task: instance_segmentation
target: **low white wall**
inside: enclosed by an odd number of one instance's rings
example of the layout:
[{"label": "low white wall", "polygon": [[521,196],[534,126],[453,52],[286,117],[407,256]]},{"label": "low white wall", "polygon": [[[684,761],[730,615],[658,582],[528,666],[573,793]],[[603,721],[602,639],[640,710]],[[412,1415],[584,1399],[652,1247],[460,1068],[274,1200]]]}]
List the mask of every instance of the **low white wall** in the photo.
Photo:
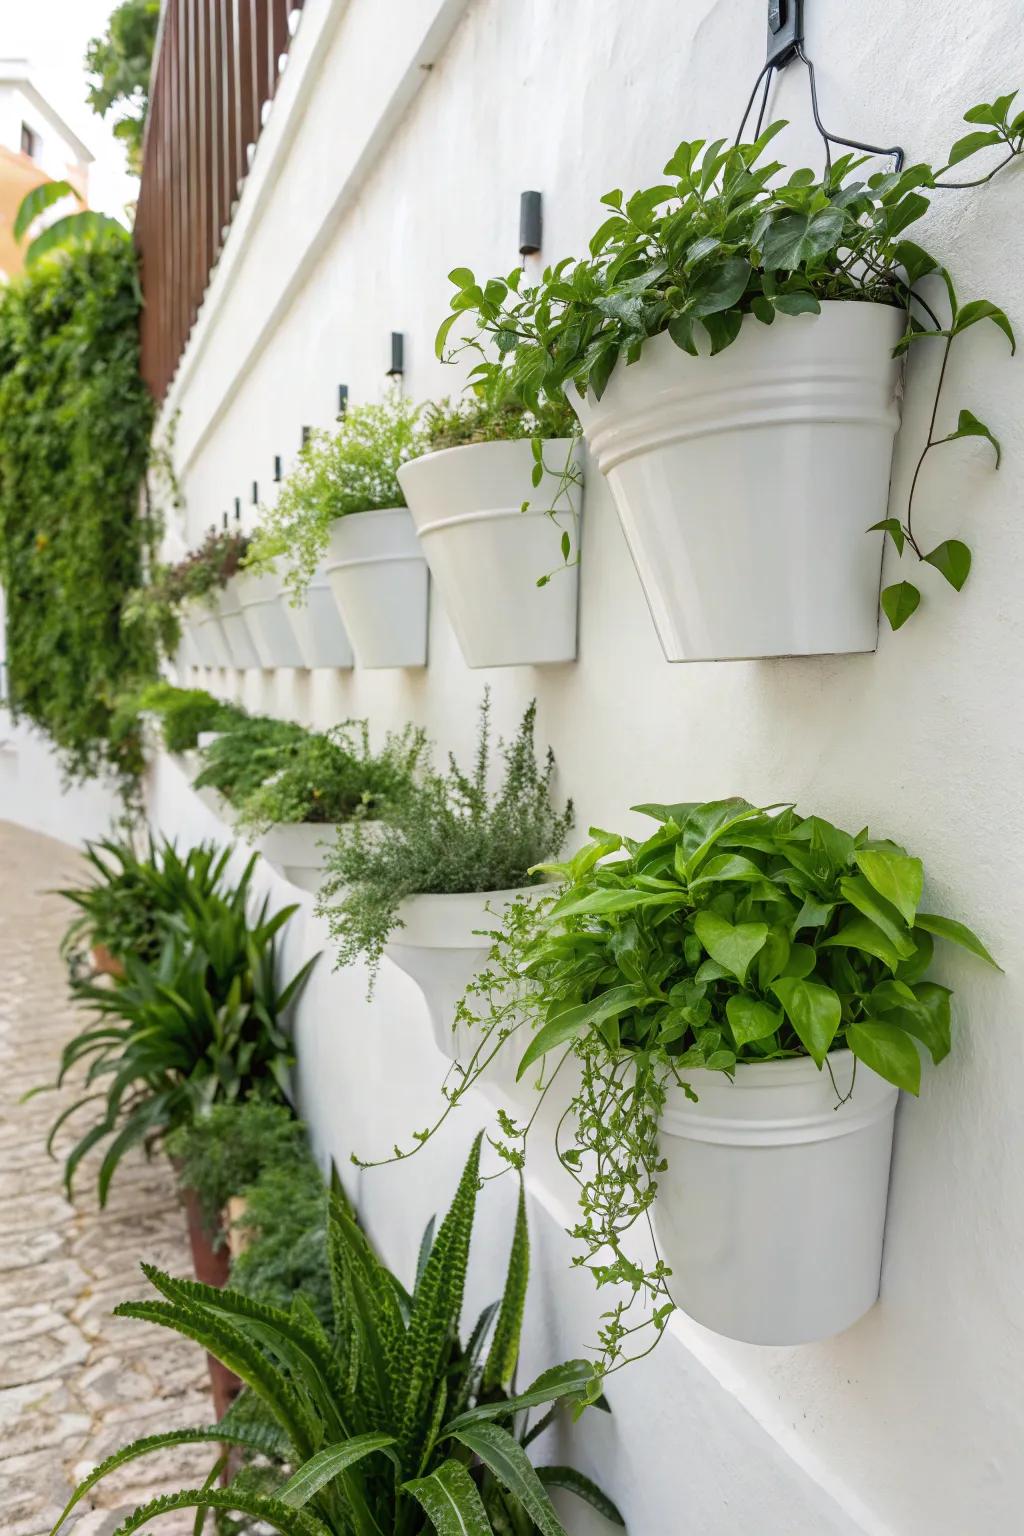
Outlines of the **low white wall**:
[{"label": "low white wall", "polygon": [[[890,1536],[1014,1536],[1020,1526],[1016,1480],[1024,1434],[1024,1332],[1018,1299],[1024,1259],[1022,893],[1015,869],[1024,825],[1020,696],[1024,367],[994,330],[979,325],[956,345],[942,421],[966,405],[987,420],[1004,444],[999,475],[984,444],[945,447],[926,471],[918,516],[931,541],[962,533],[975,549],[975,570],[959,598],[934,577],[923,609],[900,635],[883,630],[877,655],[673,667],[664,663],[606,486],[588,465],[578,663],[551,669],[469,674],[439,603],[432,604],[429,667],[423,672],[214,677],[212,684],[250,703],[322,725],[366,714],[377,732],[415,719],[445,748],[470,749],[481,686],[490,681],[500,728],[511,731],[528,698],[538,696],[540,740],[556,747],[560,789],[576,797],[580,826],[639,827],[626,808],[636,802],[742,795],[764,802],[793,797],[803,809],[904,842],[927,862],[929,907],[969,920],[1008,968],[1002,979],[965,956],[942,953],[936,970],[956,991],[954,1056],[899,1110],[881,1302],[844,1337],[788,1351],[729,1344],[680,1319],[655,1357],[613,1382],[614,1424],[585,1418],[578,1442],[643,1536],[669,1529],[788,1536],[855,1530]],[[519,191],[543,190],[546,262],[583,248],[604,191],[652,183],[680,137],[733,133],[764,51],[764,0],[521,0],[309,0],[270,123],[167,412],[181,409],[177,447],[192,540],[255,480],[267,490],[275,452],[291,459],[303,425],[329,425],[341,382],[354,402],[380,396],[391,330],[406,333],[406,389],[416,399],[456,392],[459,382],[433,360],[432,336],[447,307],[449,268],[504,271],[515,263]],[[962,109],[1024,79],[1024,42],[1016,0],[974,7],[815,0],[807,19],[826,122],[858,138],[904,141],[910,158],[939,158],[957,133]],[[302,1009],[302,1098],[322,1151],[381,1150],[428,1119],[439,1068],[412,985],[389,975],[368,1009],[359,975],[331,976],[327,960]],[[952,264],[963,296],[989,295],[1022,322],[1021,180],[1017,171],[976,192],[937,198],[920,238]],[[465,1108],[445,1141],[413,1164],[373,1174],[371,1224],[391,1260],[409,1264],[424,1217],[445,1198],[469,1135],[484,1119]],[[550,1329],[550,1354],[585,1345],[596,1305],[557,1228],[558,1189],[534,1186],[535,1316]],[[893,511],[903,506],[934,383],[935,349],[914,355],[894,473]],[[776,93],[773,111],[794,121],[781,146],[791,164],[821,162],[808,122],[806,77],[794,65]],[[161,824],[181,832],[196,825],[180,794],[162,786],[155,803]]]},{"label": "low white wall", "polygon": [[95,781],[69,787],[64,784],[56,757],[44,736],[25,722],[13,723],[7,709],[0,708],[0,819],[15,822],[68,843],[79,845],[107,834],[121,812],[121,804],[115,791],[108,785]]}]

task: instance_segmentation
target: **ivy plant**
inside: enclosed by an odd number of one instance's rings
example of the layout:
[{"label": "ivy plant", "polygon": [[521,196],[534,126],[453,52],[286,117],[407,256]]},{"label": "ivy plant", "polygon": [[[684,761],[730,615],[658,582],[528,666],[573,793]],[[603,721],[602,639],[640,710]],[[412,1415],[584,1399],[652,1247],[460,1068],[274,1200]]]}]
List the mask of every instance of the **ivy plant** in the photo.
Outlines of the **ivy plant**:
[{"label": "ivy plant", "polygon": [[396,474],[401,463],[424,452],[425,444],[419,409],[396,391],[382,403],[350,407],[333,432],[313,430],[302,447],[296,465],[283,482],[275,505],[261,508],[261,524],[248,560],[257,569],[283,565],[285,585],[296,601],[301,599],[328,547],[331,523],[340,516],[406,505]]},{"label": "ivy plant", "polygon": [[[380,1261],[341,1194],[332,1196],[327,1237],[334,1320],[327,1330],[300,1297],[287,1310],[257,1302],[232,1289],[218,1290],[143,1266],[160,1299],[121,1304],[116,1313],[156,1324],[198,1342],[238,1374],[248,1389],[219,1425],[146,1436],[104,1460],[81,1482],[52,1530],[55,1536],[88,1490],[121,1465],[168,1447],[209,1442],[221,1450],[205,1486],[157,1496],[132,1512],[120,1528],[124,1536],[173,1509],[235,1510],[286,1536],[429,1536],[566,1536],[547,1492],[552,1486],[569,1490],[621,1527],[621,1513],[594,1483],[570,1466],[534,1466],[527,1448],[564,1403],[576,1403],[592,1384],[593,1367],[579,1359],[549,1368],[522,1392],[514,1387],[529,1268],[529,1243],[524,1203],[520,1196],[503,1297],[485,1309],[463,1344],[460,1327],[480,1171],[480,1136],[476,1137],[451,1207],[435,1233],[432,1221],[423,1237],[414,1285],[407,1289]],[[277,1471],[271,1488],[259,1493],[249,1477],[216,1486],[230,1445],[263,1456]]]},{"label": "ivy plant", "polygon": [[[542,763],[538,763],[534,741],[536,703],[528,705],[514,739],[492,751],[489,691],[481,702],[476,756],[471,772],[465,772],[450,755],[447,774],[425,767],[422,777],[381,825],[365,836],[357,824],[352,836],[338,841],[325,860],[325,879],[318,898],[318,911],[328,919],[331,934],[337,941],[338,965],[366,960],[372,981],[389,937],[401,924],[398,907],[407,896],[426,893],[486,892],[515,888],[534,882],[531,867],[559,852],[574,818],[571,800],[560,810],[553,802],[554,757],[550,749]],[[502,779],[494,793],[488,788],[495,755],[500,759]]]},{"label": "ivy plant", "polygon": [[7,600],[8,702],[15,715],[27,717],[48,736],[69,779],[85,779],[109,771],[129,789],[144,765],[138,731],[110,733],[116,697],[156,673],[155,646],[147,630],[123,623],[127,595],[140,584],[161,533],[158,510],[147,502],[140,517],[139,496],[147,468],[153,405],[139,372],[138,326],[141,300],[134,252],[126,230],[106,229],[66,250],[55,250],[0,291],[0,582]]},{"label": "ivy plant", "polygon": [[[806,1056],[832,1077],[831,1054],[848,1049],[859,1062],[915,1096],[921,1088],[920,1046],[937,1065],[951,1050],[950,989],[929,977],[935,938],[954,942],[993,967],[997,963],[970,929],[955,919],[922,910],[924,865],[895,842],[846,832],[819,817],[734,800],[635,807],[659,824],[643,841],[594,829],[591,841],[568,862],[542,866],[562,886],[556,894],[513,907],[495,933],[488,967],[470,986],[457,1017],[477,1030],[478,1047],[444,1084],[445,1107],[433,1126],[416,1134],[417,1147],[433,1135],[500,1050],[518,1052],[520,1078],[538,1078],[538,1107],[570,1056],[579,1061],[580,1084],[556,1134],[558,1156],[578,1186],[581,1219],[571,1231],[597,1284],[619,1292],[600,1329],[603,1372],[627,1362],[634,1335],[652,1327],[655,1343],[673,1308],[669,1273],[657,1254],[649,1260],[635,1233],[647,1234],[661,1163],[658,1120],[670,1085],[697,1097],[686,1075],[697,1068],[734,1075],[739,1065]],[[522,1124],[502,1111],[499,1149],[513,1167],[521,1168],[536,1111]]]},{"label": "ivy plant", "polygon": [[[942,355],[930,425],[904,513],[872,525],[891,539],[898,553],[932,566],[958,591],[969,576],[971,551],[957,538],[928,549],[912,524],[921,466],[935,446],[970,437],[987,440],[999,465],[1000,445],[988,426],[964,407],[951,431],[937,423],[952,343],[980,321],[997,325],[1015,350],[1014,332],[1004,311],[987,299],[962,300],[946,266],[906,234],[928,212],[932,190],[979,185],[1024,155],[1024,112],[1015,111],[1016,91],[971,108],[964,116],[973,129],[955,142],[941,170],[921,162],[891,173],[863,174],[866,157],[848,154],[829,164],[823,176],[804,167],[783,178],[784,166],[766,155],[783,122],[772,123],[752,144],[684,140],[665,166],[663,181],[627,196],[617,188],[602,198],[607,213],[591,239],[588,257],[547,267],[538,285],[525,284],[521,269],[483,283],[465,266],[449,274],[456,290],[435,342],[438,356],[450,360],[466,347],[484,356],[473,373],[496,392],[504,385],[536,410],[568,389],[601,398],[616,367],[637,361],[650,338],[666,333],[686,354],[718,353],[735,342],[745,321],[767,325],[818,312],[823,301],[877,302],[900,309],[906,318],[896,356],[923,340],[940,340]],[[920,591],[909,581],[887,587],[881,601],[892,628],[899,628],[920,604]],[[998,148],[1003,154],[988,172],[967,183],[943,180],[954,166]],[[453,348],[448,342],[454,327],[468,321],[470,329]]]}]

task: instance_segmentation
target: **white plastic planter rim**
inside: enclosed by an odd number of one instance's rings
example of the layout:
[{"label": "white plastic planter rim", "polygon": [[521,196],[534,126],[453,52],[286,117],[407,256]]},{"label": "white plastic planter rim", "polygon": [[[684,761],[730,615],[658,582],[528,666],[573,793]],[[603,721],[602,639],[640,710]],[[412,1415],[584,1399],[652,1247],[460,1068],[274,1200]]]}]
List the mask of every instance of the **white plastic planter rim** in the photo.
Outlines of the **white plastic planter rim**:
[{"label": "white plastic planter rim", "polygon": [[883,535],[866,530],[886,515],[894,435],[899,427],[899,365],[890,355],[905,323],[902,310],[873,303],[828,301],[818,315],[778,316],[771,327],[747,316],[736,341],[715,357],[690,357],[664,333],[648,341],[637,364],[616,366],[601,400],[568,391],[600,470],[606,477],[667,660],[687,661],[872,651],[876,646]]},{"label": "white plastic planter rim", "polygon": [[[538,487],[531,485],[534,462],[530,440],[472,444],[440,450],[408,462],[397,471],[432,575],[468,666],[472,667],[558,663],[575,660],[577,644],[578,565],[562,570],[561,535],[568,532],[574,555],[578,554],[580,495],[575,485],[560,497],[560,477],[571,451],[578,471],[583,444],[565,437],[544,443],[545,473]],[[556,574],[544,587],[537,587],[538,578],[554,570]]]},{"label": "white plastic planter rim", "polygon": [[264,669],[305,667],[305,660],[288,609],[287,599],[282,589],[282,577],[272,572],[257,573],[248,570],[237,577],[241,608],[249,627],[259,664]]},{"label": "white plastic planter rim", "polygon": [[331,524],[328,554],[324,566],[339,614],[348,634],[358,665],[365,668],[420,667],[427,663],[428,571],[408,508],[391,508],[346,515]]},{"label": "white plastic planter rim", "polygon": [[[660,1252],[672,1271],[672,1297],[690,1317],[719,1333],[751,1343],[781,1345],[809,1342],[844,1331],[870,1309],[878,1295],[894,1118],[899,1091],[863,1065],[843,1050],[828,1057],[832,1076],[807,1057],[738,1066],[734,1082],[718,1072],[694,1071],[681,1074],[699,1098],[695,1104],[675,1085],[669,1089],[661,1123],[660,1145],[668,1169],[660,1176],[654,1214]],[[853,1087],[852,1097],[838,1105],[832,1075],[842,1097]]]}]

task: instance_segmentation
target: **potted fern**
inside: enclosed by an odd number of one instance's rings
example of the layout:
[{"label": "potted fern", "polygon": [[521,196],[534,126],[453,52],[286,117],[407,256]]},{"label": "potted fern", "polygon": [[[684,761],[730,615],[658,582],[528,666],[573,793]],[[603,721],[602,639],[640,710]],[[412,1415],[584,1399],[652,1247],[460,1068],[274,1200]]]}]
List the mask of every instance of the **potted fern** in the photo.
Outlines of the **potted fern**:
[{"label": "potted fern", "polygon": [[566,550],[577,549],[582,477],[578,428],[568,403],[557,400],[529,412],[514,398],[495,398],[483,388],[452,408],[447,402],[427,408],[423,418],[428,451],[402,465],[397,473],[432,574],[468,667],[561,663],[576,657],[578,572],[576,566],[558,583],[545,582],[542,574],[549,559],[552,525],[563,538]]},{"label": "potted fern", "polygon": [[291,599],[298,603],[323,575],[328,583],[359,665],[367,668],[424,666],[426,662],[428,574],[397,474],[400,464],[420,450],[421,438],[417,409],[396,393],[382,404],[351,407],[333,432],[314,431],[307,440],[273,507],[265,509],[261,531],[254,543],[249,565],[257,571],[284,566],[283,582]]},{"label": "potted fern", "polygon": [[479,1177],[480,1142],[476,1137],[450,1210],[435,1234],[432,1221],[424,1235],[415,1283],[408,1289],[381,1263],[337,1187],[331,1197],[327,1236],[334,1307],[333,1321],[326,1329],[300,1296],[288,1311],[228,1289],[222,1291],[176,1279],[147,1264],[144,1271],[162,1299],[121,1304],[117,1314],[155,1323],[216,1350],[240,1375],[248,1391],[218,1424],[146,1436],[104,1460],[79,1484],[54,1528],[54,1536],[90,1489],[121,1465],[176,1446],[208,1443],[259,1458],[264,1475],[256,1487],[248,1467],[221,1488],[212,1475],[204,1486],[157,1496],[131,1513],[125,1527],[136,1530],[159,1515],[182,1509],[234,1511],[286,1536],[348,1536],[352,1532],[495,1536],[511,1531],[566,1536],[547,1490],[566,1488],[619,1527],[625,1524],[616,1506],[592,1481],[570,1466],[535,1466],[526,1450],[560,1406],[577,1403],[593,1388],[594,1368],[580,1359],[549,1368],[522,1392],[514,1387],[528,1275],[529,1246],[524,1203],[520,1196],[503,1297],[485,1310],[464,1344],[459,1333]]},{"label": "potted fern", "polygon": [[389,734],[380,753],[371,751],[367,721],[347,721],[323,733],[308,732],[297,735],[281,748],[273,749],[274,771],[239,801],[236,825],[255,844],[264,858],[295,886],[314,894],[320,886],[325,858],[332,843],[351,835],[358,825],[366,835],[409,793],[413,773],[424,746],[423,733],[410,727],[400,734]]},{"label": "potted fern", "polygon": [[[906,506],[887,513],[903,354],[929,336],[942,342],[941,394],[950,347],[972,326],[986,320],[1014,341],[1007,315],[988,300],[961,301],[948,270],[907,235],[952,167],[978,153],[1003,152],[992,174],[1024,153],[1024,120],[1011,93],[965,114],[977,128],[955,143],[941,171],[920,163],[889,174],[864,172],[865,157],[846,154],[819,173],[801,168],[785,179],[767,152],[782,123],[771,124],[753,143],[683,141],[665,167],[663,181],[631,195],[610,191],[587,258],[548,268],[539,284],[526,287],[520,270],[481,285],[466,267],[450,274],[457,290],[437,341],[442,352],[453,327],[469,319],[474,328],[461,345],[497,348],[498,359],[477,366],[480,377],[505,379],[532,407],[565,391],[610,488],[667,660],[682,661],[874,650],[877,643],[878,591],[884,540],[960,590],[970,570],[970,550],[957,538],[928,548],[913,520],[917,474]],[[937,429],[935,414],[918,465],[938,445],[969,437],[987,439],[998,464],[999,446],[986,424],[964,408],[948,430]],[[905,622],[921,600],[914,583],[898,580],[882,592],[882,605],[893,629]]]},{"label": "potted fern", "polygon": [[490,948],[489,934],[507,909],[531,902],[541,880],[532,869],[560,849],[572,823],[571,801],[560,811],[551,800],[555,761],[550,749],[542,765],[538,764],[534,743],[536,703],[529,704],[514,739],[498,747],[502,779],[493,794],[487,789],[492,760],[489,693],[481,702],[477,750],[472,772],[466,774],[451,757],[447,774],[427,768],[416,786],[370,837],[357,825],[351,838],[337,843],[328,856],[318,906],[337,942],[338,964],[367,963],[371,982],[384,955],[417,982],[424,996],[435,1042],[448,1059],[470,1059],[478,1044],[456,1020],[457,1005],[473,975],[480,970]]}]

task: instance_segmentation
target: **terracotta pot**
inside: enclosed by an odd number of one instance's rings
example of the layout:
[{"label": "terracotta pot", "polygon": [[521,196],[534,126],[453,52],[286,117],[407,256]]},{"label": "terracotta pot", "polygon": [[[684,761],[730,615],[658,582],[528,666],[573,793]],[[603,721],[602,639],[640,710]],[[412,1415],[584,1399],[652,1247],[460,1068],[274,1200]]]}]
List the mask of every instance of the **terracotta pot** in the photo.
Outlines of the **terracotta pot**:
[{"label": "terracotta pot", "polygon": [[125,975],[124,967],[121,961],[115,957],[105,945],[97,944],[92,947],[91,954],[91,962],[95,973],[121,978]]},{"label": "terracotta pot", "polygon": [[[183,1186],[181,1190],[185,1206],[194,1273],[197,1280],[208,1285],[223,1287],[227,1284],[230,1266],[230,1252],[226,1241],[215,1247],[215,1239],[221,1233],[209,1234],[203,1219],[201,1204],[195,1190]],[[212,1355],[208,1354],[207,1359],[216,1417],[220,1419],[241,1389],[242,1383],[236,1375]]]}]

